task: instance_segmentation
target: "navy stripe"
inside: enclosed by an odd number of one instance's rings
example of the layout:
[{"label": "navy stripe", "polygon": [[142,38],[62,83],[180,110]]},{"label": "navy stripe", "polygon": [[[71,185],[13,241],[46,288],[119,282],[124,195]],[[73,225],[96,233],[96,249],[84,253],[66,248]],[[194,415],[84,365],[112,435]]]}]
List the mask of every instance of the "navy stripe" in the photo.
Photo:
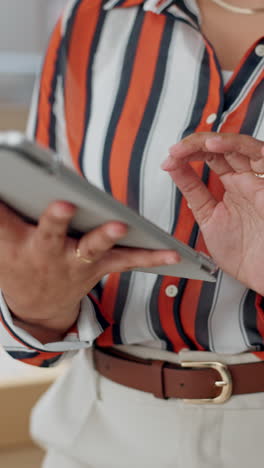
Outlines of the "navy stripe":
[{"label": "navy stripe", "polygon": [[109,167],[112,145],[118,125],[129,89],[136,53],[138,48],[138,44],[143,24],[145,13],[139,8],[128,42],[125,54],[125,59],[123,65],[120,82],[115,104],[113,110],[106,136],[103,157],[103,167],[102,167],[104,187],[107,192],[111,193],[111,187],[109,175]]},{"label": "navy stripe", "polygon": [[247,337],[249,342],[252,347],[259,351],[264,349],[263,339],[259,333],[257,325],[257,310],[255,305],[256,297],[257,292],[249,290],[247,294],[243,309],[243,319],[244,325],[246,332]]},{"label": "navy stripe", "polygon": [[[247,82],[250,78],[255,69],[256,69],[263,58],[264,57],[260,57],[256,54],[254,49],[245,62],[242,67],[239,71],[236,77],[230,87],[227,91],[225,97],[224,110],[228,110],[233,103],[238,97],[240,95],[241,91]],[[264,45],[264,39],[259,43]]]},{"label": "navy stripe", "polygon": [[89,298],[92,302],[94,309],[96,317],[96,318],[102,329],[103,330],[104,330],[109,326],[109,322],[105,319],[101,312],[101,311],[96,302],[90,294],[89,297]]},{"label": "navy stripe", "polygon": [[116,299],[114,311],[114,323],[112,332],[115,345],[116,344],[121,344],[123,343],[121,335],[121,322],[123,313],[128,294],[129,287],[132,275],[132,272],[125,272],[120,274],[120,279]]},{"label": "navy stripe", "polygon": [[45,368],[47,368],[54,364],[61,359],[61,355],[60,355],[58,356],[57,356],[47,360],[44,360],[40,366],[40,367]]},{"label": "navy stripe", "polygon": [[[6,350],[7,354],[14,359],[19,360],[29,359],[37,357],[41,354],[37,352],[30,353],[32,352],[30,352],[10,351]],[[46,368],[47,368],[54,364],[61,359],[61,354],[58,356],[56,356],[50,359],[44,360],[43,361],[40,365],[39,367]]]},{"label": "navy stripe", "polygon": [[86,102],[85,125],[85,129],[84,133],[80,152],[79,157],[79,166],[82,173],[84,174],[84,155],[85,141],[88,127],[91,115],[92,103],[92,85],[93,65],[96,53],[107,13],[103,8],[100,12],[93,40],[92,42],[91,51],[87,68],[86,91]]},{"label": "navy stripe", "polygon": [[130,165],[128,173],[128,191],[127,195],[128,205],[135,210],[139,212],[140,182],[140,178],[141,164],[144,151],[157,110],[160,97],[162,92],[168,59],[169,51],[173,33],[174,23],[171,18],[167,18],[165,25],[156,66],[155,75],[150,94],[145,110],[143,118],[136,138],[131,157]]},{"label": "navy stripe", "polygon": [[247,114],[240,130],[240,133],[251,135],[253,135],[258,122],[261,111],[263,107],[264,99],[264,79],[259,84],[254,91],[250,104],[248,108]]},{"label": "navy stripe", "polygon": [[[61,72],[60,69],[63,41],[62,39],[57,51],[53,77],[51,83],[51,88],[50,93],[48,97],[48,101],[50,105],[50,119],[48,128],[49,140],[48,147],[56,152],[56,119],[57,121],[56,115],[54,111],[54,106],[56,97],[56,93],[58,78]],[[36,138],[39,123],[40,103],[41,92],[40,91],[38,101],[38,105],[37,118],[35,123],[34,136]],[[44,59],[43,67],[45,67],[45,61]]]},{"label": "navy stripe", "polygon": [[34,358],[40,355],[41,354],[37,352],[33,352],[13,351],[8,351],[8,349],[6,349],[6,352],[13,358],[17,360],[20,360]]},{"label": "navy stripe", "polygon": [[62,41],[58,50],[57,55],[55,67],[53,79],[51,85],[51,90],[49,98],[49,102],[51,110],[51,113],[49,127],[49,148],[50,148],[55,151],[57,150],[56,141],[56,122],[57,118],[55,113],[54,111],[56,95],[56,91],[58,82],[58,78],[60,74],[60,68],[62,49]]},{"label": "navy stripe", "polygon": [[[185,278],[181,278],[178,287],[178,293],[174,301],[174,318],[177,329],[183,341],[185,342],[189,349],[194,350],[196,349],[196,345],[186,334],[182,325],[181,318],[181,306],[182,300],[187,284],[189,280]],[[199,231],[199,225],[195,222],[192,230],[188,244],[190,247],[195,248],[196,243]],[[202,180],[207,186],[210,171],[208,166],[205,163],[202,176]],[[191,308],[191,303],[190,306]]]},{"label": "navy stripe", "polygon": [[198,25],[198,19],[196,15],[190,11],[188,7],[186,5],[184,1],[185,0],[173,0],[175,1],[175,5],[189,17],[192,21]]},{"label": "navy stripe", "polygon": [[[211,82],[210,59],[209,54],[207,48],[205,47],[200,70],[198,87],[197,88],[196,101],[194,105],[192,115],[189,124],[186,128],[183,133],[183,138],[193,133],[201,122],[203,113],[209,96],[210,80]],[[214,110],[218,116],[212,128],[212,131],[216,130],[220,122],[224,99],[223,90],[223,85],[220,68],[217,59],[214,53],[215,64],[218,70],[220,79],[220,88],[213,91],[219,93],[219,108]]]}]

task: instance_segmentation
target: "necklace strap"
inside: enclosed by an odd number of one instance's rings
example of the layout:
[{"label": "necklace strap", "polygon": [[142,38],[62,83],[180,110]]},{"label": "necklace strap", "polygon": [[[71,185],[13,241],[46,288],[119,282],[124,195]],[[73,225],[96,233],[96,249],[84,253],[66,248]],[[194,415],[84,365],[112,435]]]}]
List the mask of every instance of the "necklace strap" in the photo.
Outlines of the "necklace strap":
[{"label": "necklace strap", "polygon": [[254,8],[244,8],[232,5],[223,0],[211,0],[212,2],[225,9],[234,13],[244,14],[248,15],[259,14],[264,13],[264,7]]}]

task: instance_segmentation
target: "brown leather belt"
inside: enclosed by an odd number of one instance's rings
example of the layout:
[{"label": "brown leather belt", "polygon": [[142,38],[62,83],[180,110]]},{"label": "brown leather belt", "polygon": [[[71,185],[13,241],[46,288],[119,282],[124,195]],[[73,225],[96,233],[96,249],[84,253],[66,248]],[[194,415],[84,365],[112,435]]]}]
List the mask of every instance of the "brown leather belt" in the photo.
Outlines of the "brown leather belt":
[{"label": "brown leather belt", "polygon": [[264,362],[228,365],[217,362],[185,362],[174,364],[164,361],[139,358],[122,352],[114,348],[96,348],[94,350],[94,361],[96,370],[103,376],[119,384],[135,389],[154,394],[156,397],[164,399],[171,398],[180,398],[192,403],[223,403],[229,399],[231,395],[256,393],[264,391]]}]

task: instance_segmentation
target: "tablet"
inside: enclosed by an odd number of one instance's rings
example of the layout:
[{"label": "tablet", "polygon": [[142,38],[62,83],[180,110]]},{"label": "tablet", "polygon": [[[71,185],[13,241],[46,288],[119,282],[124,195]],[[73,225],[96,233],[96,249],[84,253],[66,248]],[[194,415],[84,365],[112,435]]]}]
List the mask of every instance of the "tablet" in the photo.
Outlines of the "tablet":
[{"label": "tablet", "polygon": [[119,241],[117,245],[149,249],[163,249],[176,250],[181,256],[181,262],[175,265],[167,265],[146,269],[140,269],[140,271],[164,275],[196,279],[214,282],[215,278],[216,266],[212,260],[204,254],[196,251],[173,237],[129,208],[63,165],[56,154],[27,139],[24,135],[16,132],[5,132],[0,134],[0,199],[8,205],[25,219],[30,222],[37,223],[38,219],[49,203],[56,200],[63,200],[73,203],[78,208],[69,229],[69,236],[80,237],[85,233],[108,221],[120,221],[128,225],[129,229],[126,237]]}]

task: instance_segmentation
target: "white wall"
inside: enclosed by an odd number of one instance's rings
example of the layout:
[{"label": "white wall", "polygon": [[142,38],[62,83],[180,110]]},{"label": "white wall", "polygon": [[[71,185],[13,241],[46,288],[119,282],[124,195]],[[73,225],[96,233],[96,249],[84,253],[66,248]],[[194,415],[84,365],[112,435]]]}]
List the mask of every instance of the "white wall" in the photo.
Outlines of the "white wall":
[{"label": "white wall", "polygon": [[14,103],[24,105],[29,103],[35,75],[39,70],[41,59],[47,44],[49,35],[54,24],[62,8],[66,4],[67,0],[0,0],[0,103]]},{"label": "white wall", "polygon": [[43,48],[46,26],[45,21],[43,21],[43,16],[45,19],[46,0],[0,0],[0,50],[7,50],[21,52],[40,52]]}]

